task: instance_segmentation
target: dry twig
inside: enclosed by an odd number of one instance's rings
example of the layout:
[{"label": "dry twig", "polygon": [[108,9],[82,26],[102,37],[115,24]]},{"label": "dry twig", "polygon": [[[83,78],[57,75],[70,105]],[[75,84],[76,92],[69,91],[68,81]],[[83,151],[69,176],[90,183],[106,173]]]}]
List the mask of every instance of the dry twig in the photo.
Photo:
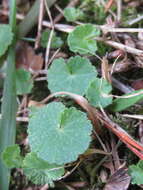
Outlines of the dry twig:
[{"label": "dry twig", "polygon": [[48,1],[44,0],[45,5],[46,9],[47,12],[50,20],[50,22],[52,29],[50,33],[49,39],[47,45],[45,59],[45,69],[49,68],[48,67],[49,56],[51,43],[54,32],[54,25],[52,17],[50,11],[48,7],[47,2]]},{"label": "dry twig", "polygon": [[40,0],[39,12],[38,27],[37,37],[35,43],[35,48],[36,50],[39,46],[41,35],[42,28],[42,24],[44,13],[44,0]]}]

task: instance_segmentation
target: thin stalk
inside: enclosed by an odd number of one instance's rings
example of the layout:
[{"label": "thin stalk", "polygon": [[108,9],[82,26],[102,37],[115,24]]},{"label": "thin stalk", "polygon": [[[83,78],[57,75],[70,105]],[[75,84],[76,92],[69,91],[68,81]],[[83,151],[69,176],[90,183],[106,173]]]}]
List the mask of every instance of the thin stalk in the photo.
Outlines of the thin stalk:
[{"label": "thin stalk", "polygon": [[[16,125],[16,113],[17,109],[16,98],[15,76],[15,42],[13,41],[12,45],[9,47],[7,59],[6,73],[6,77],[4,83],[4,89],[2,103],[2,111],[1,109],[2,116],[0,124],[0,155],[6,147],[11,145],[15,143]],[[0,160],[0,189],[3,190],[8,190],[9,188],[10,175],[10,171],[3,163],[1,157]],[[15,32],[16,24],[16,0],[10,0],[10,25],[13,32]]]}]

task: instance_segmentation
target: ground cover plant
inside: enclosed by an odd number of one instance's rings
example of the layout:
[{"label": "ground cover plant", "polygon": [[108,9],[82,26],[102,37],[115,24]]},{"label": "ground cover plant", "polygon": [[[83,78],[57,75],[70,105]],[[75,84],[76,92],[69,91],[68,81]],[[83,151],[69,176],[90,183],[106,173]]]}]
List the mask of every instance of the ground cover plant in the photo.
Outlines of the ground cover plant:
[{"label": "ground cover plant", "polygon": [[99,189],[110,190],[114,189],[122,190],[143,188],[143,132],[142,114],[143,84],[142,75],[143,71],[142,62],[143,51],[142,22],[143,16],[141,16],[143,1],[125,0],[110,0],[104,1],[80,0],[62,1],[50,0],[34,0],[18,1],[14,0],[8,1],[4,0],[1,2],[0,15],[0,94],[1,98],[0,131],[0,189],[5,190],[12,189],[16,190],[23,189],[42,189],[95,190]]}]

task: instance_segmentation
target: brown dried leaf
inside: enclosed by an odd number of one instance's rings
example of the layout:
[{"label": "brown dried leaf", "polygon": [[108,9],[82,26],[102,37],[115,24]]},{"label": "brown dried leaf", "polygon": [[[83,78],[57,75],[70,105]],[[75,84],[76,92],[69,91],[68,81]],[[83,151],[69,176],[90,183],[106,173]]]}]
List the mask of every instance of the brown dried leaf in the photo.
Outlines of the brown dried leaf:
[{"label": "brown dried leaf", "polygon": [[133,81],[131,85],[135,90],[138,90],[143,89],[143,80],[135,80],[137,81]]},{"label": "brown dried leaf", "polygon": [[130,177],[127,172],[127,169],[125,168],[121,168],[119,169],[111,176],[107,182],[107,183],[104,188],[104,190],[127,190],[129,186],[131,178]]},{"label": "brown dried leaf", "polygon": [[107,56],[107,58],[110,59],[120,57],[120,58],[125,56],[125,52],[121,50],[116,50],[112,52],[110,52]]},{"label": "brown dried leaf", "polygon": [[31,70],[30,69],[36,72],[37,71],[41,70],[43,66],[43,59],[41,55],[36,55],[32,47],[30,47],[27,43],[23,42],[19,42],[21,43],[18,43],[16,50],[16,67],[19,68],[23,68],[27,70]]},{"label": "brown dried leaf", "polygon": [[132,68],[133,64],[133,62],[129,59],[124,59],[121,61],[115,62],[117,63],[113,66],[113,69],[112,67],[112,65],[110,66],[111,68],[109,68],[114,70],[113,71],[113,73],[124,72],[125,72]]}]

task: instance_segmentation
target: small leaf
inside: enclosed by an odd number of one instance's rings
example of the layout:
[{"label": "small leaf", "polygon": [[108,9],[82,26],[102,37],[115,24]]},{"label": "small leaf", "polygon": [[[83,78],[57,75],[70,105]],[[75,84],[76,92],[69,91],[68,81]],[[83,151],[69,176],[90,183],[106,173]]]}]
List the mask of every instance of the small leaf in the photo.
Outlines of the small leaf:
[{"label": "small leaf", "polygon": [[102,79],[99,79],[97,78],[93,81],[92,81],[86,93],[86,96],[90,103],[92,105],[96,107],[100,107],[100,106],[104,108],[105,107],[112,103],[112,97],[109,96],[110,91],[111,93],[112,87],[106,80]]},{"label": "small leaf", "polygon": [[36,153],[38,157],[50,163],[60,164],[68,163],[74,161],[78,158],[78,155],[84,153],[88,147],[91,139],[90,134],[91,134],[92,126],[90,122],[87,118],[86,114],[73,108],[67,108],[61,103],[57,103],[53,102],[41,108],[37,111],[32,114],[30,119],[28,128],[29,140],[30,146],[32,151]]},{"label": "small leaf", "polygon": [[[51,48],[56,48],[54,49],[59,48],[63,45],[63,42],[61,38],[56,36],[56,33],[54,33],[52,37],[51,46]],[[47,45],[50,35],[50,31],[51,30],[47,29],[43,31],[41,38],[41,45],[44,49],[45,47],[46,49]]]},{"label": "small leaf", "polygon": [[68,39],[68,43],[70,50],[76,53],[77,52],[81,54],[89,54],[87,53],[93,54],[95,53],[97,49],[97,45],[96,40],[94,40],[95,37],[100,35],[100,32],[94,25],[90,24],[87,24],[78,26],[69,34]]},{"label": "small leaf", "polygon": [[23,162],[24,173],[30,181],[31,181],[35,184],[44,185],[44,184],[48,184],[53,185],[53,181],[58,179],[62,176],[64,175],[64,170],[63,166],[58,166],[54,164],[50,164],[42,159],[37,157],[36,153],[30,152],[32,153],[27,154]]},{"label": "small leaf", "polygon": [[[133,105],[139,101],[143,99],[143,93],[140,92],[143,92],[142,90],[137,90],[139,91],[135,91],[131,93],[123,95],[122,98],[119,98],[115,99],[112,104],[112,105],[109,106],[109,109],[114,112],[116,112],[124,110],[129,107]],[[130,96],[130,97],[127,98],[123,98],[125,96]],[[140,93],[137,95],[135,94]],[[131,96],[129,95],[133,95]]]},{"label": "small leaf", "polygon": [[8,25],[4,24],[0,24],[0,56],[1,56],[5,53],[8,48],[8,47],[11,43],[13,38],[13,34],[11,30],[11,27]]},{"label": "small leaf", "polygon": [[33,86],[33,82],[30,72],[23,69],[17,69],[16,72],[16,86],[17,94],[20,95],[26,94],[31,92],[31,90]]},{"label": "small leaf", "polygon": [[11,146],[10,146],[5,149],[2,154],[2,158],[5,164],[8,168],[20,168],[22,165],[23,158],[20,156],[20,149],[18,145],[16,144]]},{"label": "small leaf", "polygon": [[83,15],[84,15],[82,11],[79,9],[77,9],[73,7],[68,7],[64,9],[64,15],[67,21],[72,22],[73,22],[79,19],[82,19]]},{"label": "small leaf", "polygon": [[129,168],[129,174],[131,175],[132,179],[132,184],[142,185],[143,183],[143,161],[141,160],[136,164],[138,165],[131,165]]},{"label": "small leaf", "polygon": [[76,57],[72,57],[65,63],[64,59],[61,58],[59,59],[54,60],[49,70],[48,71],[48,85],[49,89],[53,92],[64,91],[66,91],[74,93],[81,95],[84,95],[86,91],[91,80],[93,80],[97,75],[97,71],[96,73],[95,67],[93,67],[88,59],[80,57],[81,56],[74,56]]}]

